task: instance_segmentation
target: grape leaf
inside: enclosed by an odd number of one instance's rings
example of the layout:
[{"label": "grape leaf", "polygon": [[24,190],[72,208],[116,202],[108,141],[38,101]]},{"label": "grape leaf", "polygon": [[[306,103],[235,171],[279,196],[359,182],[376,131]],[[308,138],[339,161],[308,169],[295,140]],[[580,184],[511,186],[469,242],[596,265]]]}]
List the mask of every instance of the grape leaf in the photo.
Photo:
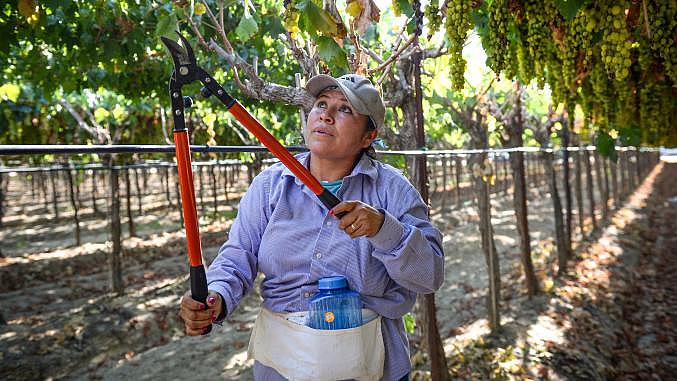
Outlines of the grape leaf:
[{"label": "grape leaf", "polygon": [[555,0],[555,4],[558,9],[563,16],[568,20],[572,20],[585,1],[583,0]]},{"label": "grape leaf", "polygon": [[596,145],[599,153],[603,156],[609,157],[616,162],[618,156],[615,150],[615,140],[605,132],[601,131],[597,134],[596,141]]},{"label": "grape leaf", "polygon": [[336,67],[345,71],[347,71],[348,67],[347,56],[346,52],[330,37],[320,36],[317,40],[318,48],[318,52],[321,58],[328,64]]},{"label": "grape leaf", "polygon": [[235,31],[240,41],[244,42],[248,40],[255,34],[258,32],[258,25],[254,19],[249,13],[246,10],[238,25]]},{"label": "grape leaf", "polygon": [[173,39],[177,36],[173,33],[177,30],[177,19],[175,14],[162,14],[159,19],[156,25],[155,36],[159,39],[162,35]]}]

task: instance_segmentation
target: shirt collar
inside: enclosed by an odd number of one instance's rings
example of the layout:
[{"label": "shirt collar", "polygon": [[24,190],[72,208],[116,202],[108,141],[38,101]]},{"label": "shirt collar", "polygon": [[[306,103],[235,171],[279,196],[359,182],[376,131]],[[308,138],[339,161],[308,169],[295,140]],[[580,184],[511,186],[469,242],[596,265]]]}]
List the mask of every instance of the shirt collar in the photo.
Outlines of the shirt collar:
[{"label": "shirt collar", "polygon": [[[357,164],[349,175],[344,178],[350,178],[362,174],[376,181],[377,176],[377,169],[373,159],[372,159],[367,155],[363,153]],[[308,168],[310,157],[310,152],[306,152],[295,155],[295,157],[304,167]],[[285,166],[282,172],[282,176],[291,176],[295,177],[295,181],[297,184],[301,184],[300,179],[296,178],[289,168]]]}]

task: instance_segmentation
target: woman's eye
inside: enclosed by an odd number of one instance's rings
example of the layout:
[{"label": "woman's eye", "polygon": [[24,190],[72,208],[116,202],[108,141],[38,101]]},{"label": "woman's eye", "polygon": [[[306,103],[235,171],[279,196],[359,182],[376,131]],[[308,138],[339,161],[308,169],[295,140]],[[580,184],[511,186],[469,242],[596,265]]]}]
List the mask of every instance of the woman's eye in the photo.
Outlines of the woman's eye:
[{"label": "woman's eye", "polygon": [[322,108],[326,108],[326,102],[322,101],[320,101],[316,103],[315,107]]},{"label": "woman's eye", "polygon": [[339,110],[342,112],[350,114],[352,114],[352,110],[347,106],[342,106]]}]

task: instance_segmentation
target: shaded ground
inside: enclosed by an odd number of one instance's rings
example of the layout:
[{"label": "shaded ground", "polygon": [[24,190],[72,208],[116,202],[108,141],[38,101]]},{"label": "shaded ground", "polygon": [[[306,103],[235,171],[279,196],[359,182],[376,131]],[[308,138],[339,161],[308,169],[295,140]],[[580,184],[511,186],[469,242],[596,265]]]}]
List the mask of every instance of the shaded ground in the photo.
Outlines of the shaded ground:
[{"label": "shaded ground", "polygon": [[[675,262],[671,255],[677,251],[675,233],[676,163],[658,167],[623,209],[618,210],[607,227],[588,242],[581,244],[570,272],[559,281],[552,278],[554,259],[551,204],[543,187],[531,187],[529,216],[533,251],[539,278],[548,292],[529,301],[523,296],[516,233],[508,196],[493,197],[497,246],[501,256],[503,332],[490,337],[485,320],[486,269],[477,236],[477,216],[470,204],[460,210],[435,210],[434,221],[445,233],[447,277],[442,289],[437,294],[438,316],[450,367],[457,379],[540,379],[665,379],[675,371]],[[7,324],[0,326],[0,379],[72,378],[91,379],[181,379],[198,376],[207,379],[251,380],[251,374],[245,353],[251,326],[257,313],[260,298],[256,293],[248,296],[225,325],[207,337],[186,338],[176,314],[179,297],[187,289],[185,257],[180,233],[155,233],[151,228],[139,239],[126,239],[124,254],[127,295],[117,297],[106,293],[105,242],[0,259],[0,312]],[[204,253],[210,261],[227,232],[229,221],[221,220],[202,226]],[[424,379],[427,375],[422,355],[414,350],[415,379]],[[171,215],[157,223],[171,224]]]}]

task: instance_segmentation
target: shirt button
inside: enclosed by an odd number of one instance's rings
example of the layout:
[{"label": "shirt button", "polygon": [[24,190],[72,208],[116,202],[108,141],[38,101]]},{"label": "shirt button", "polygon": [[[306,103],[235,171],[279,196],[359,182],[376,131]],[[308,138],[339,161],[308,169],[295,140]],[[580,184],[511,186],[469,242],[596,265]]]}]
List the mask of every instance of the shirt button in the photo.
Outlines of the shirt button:
[{"label": "shirt button", "polygon": [[315,257],[318,259],[320,259],[322,256],[322,254],[320,253],[316,253]]},{"label": "shirt button", "polygon": [[331,226],[332,224],[332,222],[331,221],[327,221],[326,224],[326,226]]},{"label": "shirt button", "polygon": [[309,298],[310,297],[310,293],[309,292],[305,292],[304,295],[305,298]]}]

